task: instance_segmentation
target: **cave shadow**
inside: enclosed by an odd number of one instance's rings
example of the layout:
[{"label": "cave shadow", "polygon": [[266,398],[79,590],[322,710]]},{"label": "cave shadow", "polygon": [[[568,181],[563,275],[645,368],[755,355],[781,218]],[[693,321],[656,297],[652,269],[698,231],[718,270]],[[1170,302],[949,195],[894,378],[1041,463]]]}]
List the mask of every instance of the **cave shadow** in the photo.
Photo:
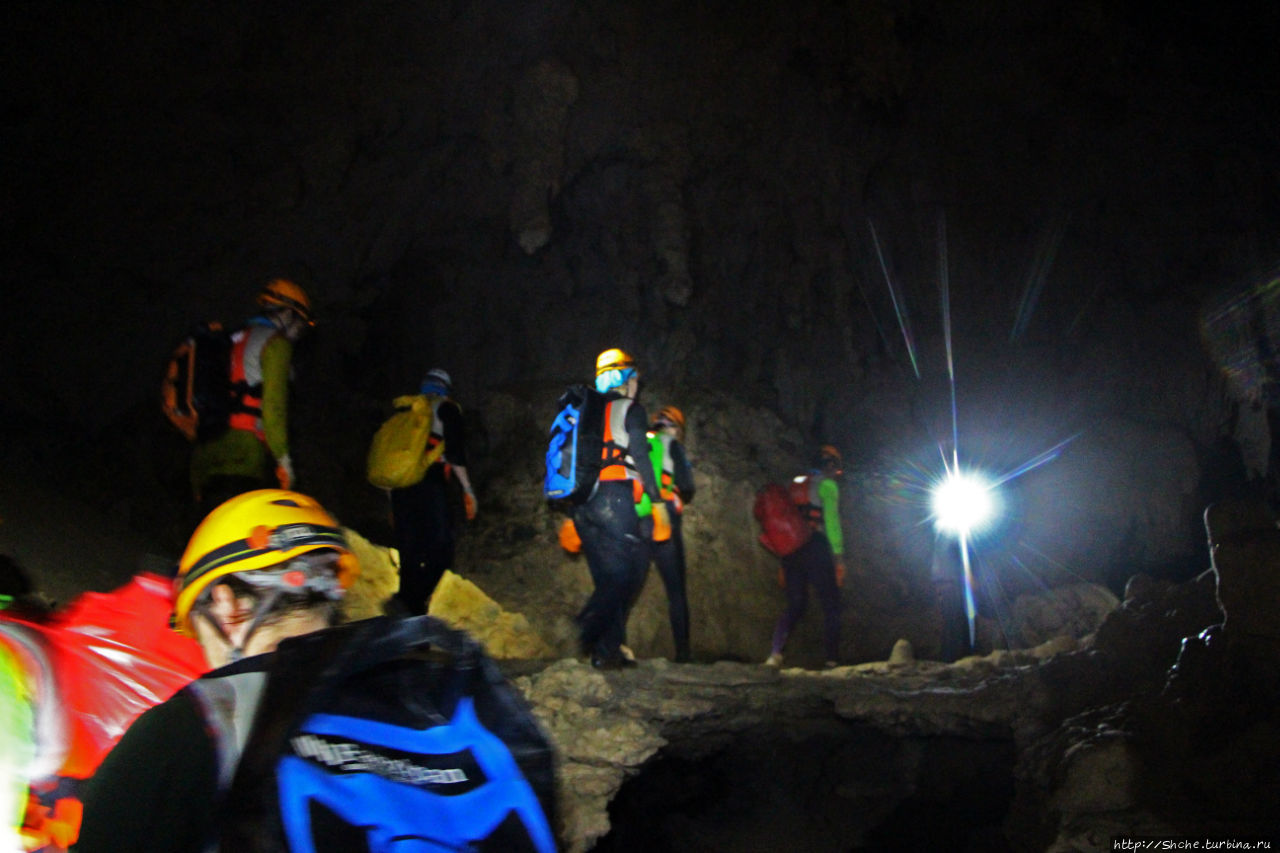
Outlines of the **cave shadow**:
[{"label": "cave shadow", "polygon": [[[740,733],[697,756],[662,753],[623,786],[609,807],[612,831],[592,849],[606,853],[652,853],[802,850],[808,853],[841,853],[912,850],[1009,851],[1002,827],[1014,794],[1013,767],[1016,754],[1011,739],[980,740],[953,736],[895,736],[868,726],[830,719],[765,725]],[[701,749],[707,749],[706,737],[694,738]]]}]

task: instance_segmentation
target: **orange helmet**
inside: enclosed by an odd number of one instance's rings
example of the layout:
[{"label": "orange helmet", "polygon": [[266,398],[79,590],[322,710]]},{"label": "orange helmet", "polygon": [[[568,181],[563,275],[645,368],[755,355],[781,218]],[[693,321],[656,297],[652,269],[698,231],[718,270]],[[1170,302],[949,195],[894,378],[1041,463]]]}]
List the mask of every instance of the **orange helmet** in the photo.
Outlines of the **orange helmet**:
[{"label": "orange helmet", "polygon": [[681,410],[674,406],[669,405],[661,408],[657,413],[654,419],[654,425],[658,425],[660,422],[665,421],[683,432],[685,427],[685,418]]},{"label": "orange helmet", "polygon": [[312,317],[310,300],[304,290],[294,282],[287,279],[279,278],[271,280],[267,283],[257,297],[258,304],[267,307],[282,307],[293,311],[305,322],[309,325],[315,325]]},{"label": "orange helmet", "polygon": [[[296,492],[279,489],[261,489],[237,495],[215,508],[195,530],[180,560],[174,584],[175,596],[172,622],[176,630],[188,636],[195,636],[190,613],[206,591],[219,580],[230,575],[276,569],[305,555],[319,552],[336,554],[336,580],[339,588],[347,590],[359,575],[359,564],[336,521],[313,498]],[[286,579],[286,585],[299,588],[307,583],[307,577]]]}]

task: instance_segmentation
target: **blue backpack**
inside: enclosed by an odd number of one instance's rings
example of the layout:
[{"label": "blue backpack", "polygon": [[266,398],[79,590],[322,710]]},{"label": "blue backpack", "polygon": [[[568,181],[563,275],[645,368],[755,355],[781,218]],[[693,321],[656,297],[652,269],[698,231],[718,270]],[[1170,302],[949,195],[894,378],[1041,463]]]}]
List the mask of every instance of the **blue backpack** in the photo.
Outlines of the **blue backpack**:
[{"label": "blue backpack", "polygon": [[552,748],[528,708],[474,639],[429,616],[397,620],[379,617],[283,642],[275,655],[259,709],[226,800],[221,850],[251,853],[431,853],[435,851],[517,851],[554,853],[555,784]]},{"label": "blue backpack", "polygon": [[604,440],[604,418],[607,396],[583,385],[573,385],[562,394],[557,403],[557,414],[551,426],[545,461],[544,496],[552,502],[566,506],[581,504],[589,498],[601,471]]}]

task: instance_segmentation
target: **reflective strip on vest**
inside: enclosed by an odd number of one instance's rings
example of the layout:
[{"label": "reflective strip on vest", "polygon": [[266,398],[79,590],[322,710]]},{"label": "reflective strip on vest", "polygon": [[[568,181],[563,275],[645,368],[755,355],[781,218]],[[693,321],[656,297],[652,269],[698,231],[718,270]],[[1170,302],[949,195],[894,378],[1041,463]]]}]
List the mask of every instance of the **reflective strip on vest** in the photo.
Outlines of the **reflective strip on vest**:
[{"label": "reflective strip on vest", "polygon": [[658,475],[660,492],[664,501],[670,501],[675,499],[677,495],[674,479],[674,463],[671,448],[674,437],[663,433],[656,433],[651,437],[661,445],[662,453],[659,471],[654,472]]},{"label": "reflective strip on vest", "polygon": [[[428,395],[432,406],[432,424],[426,447],[428,452],[444,442],[444,432],[440,417],[440,407],[450,399],[444,396]],[[444,459],[442,450],[440,456],[434,464],[447,464]]]},{"label": "reflective strip on vest", "polygon": [[230,788],[246,743],[251,731],[253,722],[266,682],[267,672],[256,671],[215,678],[199,678],[184,688],[192,697],[206,722],[215,742],[218,762],[219,790],[224,792]]},{"label": "reflective strip on vest", "polygon": [[263,378],[261,364],[261,353],[267,342],[279,332],[272,326],[252,325],[232,333],[231,372],[230,379],[239,396],[237,411],[233,411],[229,419],[229,427],[253,432],[260,440],[266,441],[261,416]]},{"label": "reflective strip on vest", "polygon": [[70,750],[70,733],[56,681],[55,671],[42,638],[37,630],[15,623],[0,621],[0,642],[5,643],[23,666],[33,701],[35,754],[28,766],[20,769],[33,781],[40,781],[57,777]]},{"label": "reflective strip on vest", "polygon": [[792,500],[796,503],[804,517],[814,529],[821,530],[823,526],[823,508],[819,491],[821,483],[824,478],[822,475],[807,475],[795,478],[791,492]]},{"label": "reflective strip on vest", "polygon": [[602,460],[615,463],[603,466],[599,477],[601,481],[632,479],[639,480],[639,474],[629,450],[629,437],[625,427],[626,416],[633,401],[629,398],[619,398],[607,402],[604,418],[604,447],[602,453]]}]

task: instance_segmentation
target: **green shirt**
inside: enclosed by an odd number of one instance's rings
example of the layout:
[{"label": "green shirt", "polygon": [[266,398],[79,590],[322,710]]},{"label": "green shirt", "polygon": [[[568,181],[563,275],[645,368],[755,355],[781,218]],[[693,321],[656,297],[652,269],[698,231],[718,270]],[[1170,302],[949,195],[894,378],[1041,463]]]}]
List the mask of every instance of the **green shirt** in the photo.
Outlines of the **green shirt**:
[{"label": "green shirt", "polygon": [[833,477],[823,477],[819,485],[818,492],[822,507],[824,530],[831,546],[833,554],[838,558],[843,555],[843,540],[839,509],[839,486]]}]

